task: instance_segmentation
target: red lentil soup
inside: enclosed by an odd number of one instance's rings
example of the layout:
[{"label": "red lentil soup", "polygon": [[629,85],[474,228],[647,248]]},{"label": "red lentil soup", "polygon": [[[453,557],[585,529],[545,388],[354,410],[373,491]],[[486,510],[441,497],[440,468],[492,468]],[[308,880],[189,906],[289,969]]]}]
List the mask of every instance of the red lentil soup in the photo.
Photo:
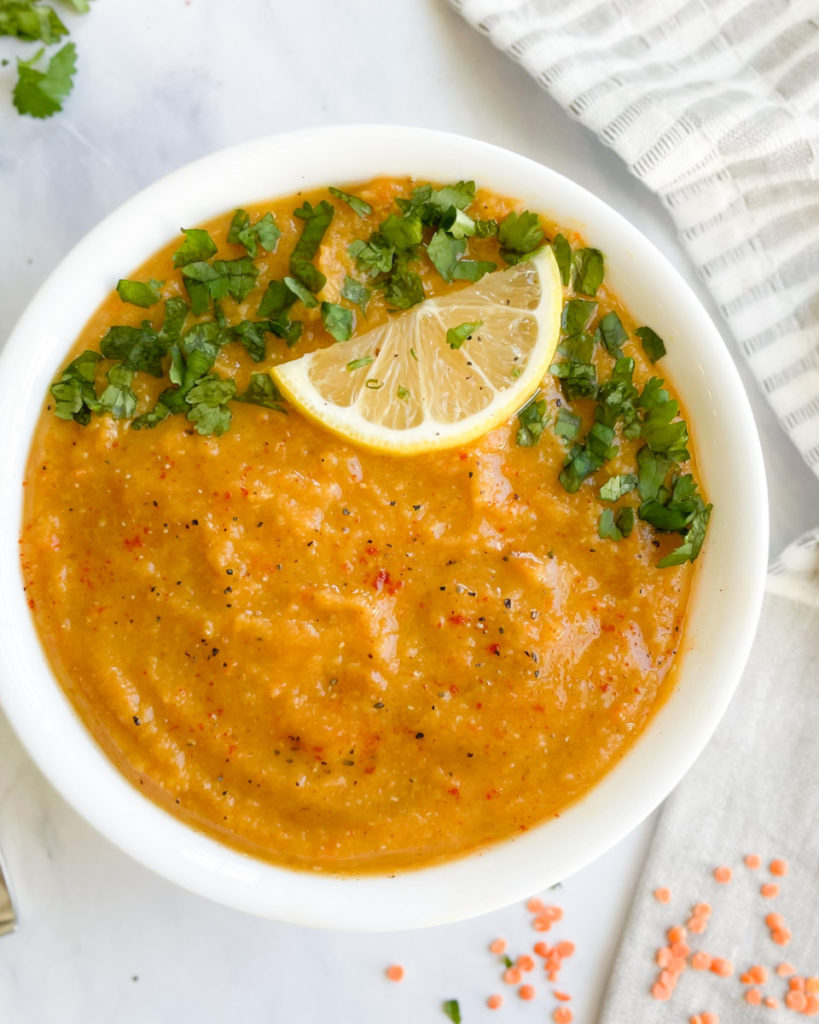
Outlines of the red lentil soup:
[{"label": "red lentil soup", "polygon": [[[552,418],[535,445],[518,445],[518,417],[466,447],[407,459],[373,454],[347,444],[297,413],[233,401],[230,430],[203,437],[185,415],[170,415],[152,429],[132,430],[128,419],[93,414],[87,424],[54,416],[54,398],[47,401],[34,437],[27,472],[21,552],[27,595],[48,662],[90,731],[122,773],[148,797],[189,825],[250,854],[293,868],[348,873],[389,872],[442,862],[518,834],[562,813],[622,757],[669,693],[689,596],[693,565],[656,566],[681,541],[637,517],[628,537],[600,537],[600,486],[613,475],[632,473],[642,441],[617,432],[618,451],[573,494],[557,478],[571,444],[552,429],[561,407],[581,418],[580,436],[592,426],[594,398],[567,401],[560,381],[549,375],[540,393]],[[328,281],[320,295],[338,302],[345,276],[366,279],[347,246],[374,231],[417,182],[382,178],[351,189],[372,208],[358,211],[325,190],[248,207],[251,224],[269,211],[282,232],[273,252],[258,248],[256,286],[241,302],[226,295],[218,313],[231,324],[254,316],[267,282],[282,279],[305,221],[293,212],[305,200],[330,203],[336,211],[313,260]],[[214,369],[246,389],[251,374],[334,341],[324,328],[320,310],[295,303],[288,314],[304,325],[297,345],[268,334],[264,358],[255,364],[236,340],[221,347]],[[162,323],[162,304],[140,309],[113,293],[95,313],[69,355],[95,348],[111,326]],[[639,390],[654,373],[626,312],[602,285],[595,294],[595,321],[616,311],[630,339],[622,344]],[[139,268],[133,279],[160,281],[163,298],[186,297],[182,276],[172,261],[177,239]],[[521,204],[479,189],[468,211],[475,219],[500,222]],[[375,288],[355,327],[363,331],[392,316],[384,289]],[[224,259],[245,257],[244,245],[228,241],[229,213],[206,226]],[[424,254],[415,267],[428,297],[468,283],[445,281]],[[152,407],[166,383],[139,372],[132,381],[140,413]],[[467,251],[473,258],[499,260],[499,239],[474,235]],[[593,359],[603,375],[614,361],[600,344]],[[97,394],[111,362],[97,365]],[[548,239],[560,229],[542,219]],[[583,240],[563,232],[575,250]]]}]

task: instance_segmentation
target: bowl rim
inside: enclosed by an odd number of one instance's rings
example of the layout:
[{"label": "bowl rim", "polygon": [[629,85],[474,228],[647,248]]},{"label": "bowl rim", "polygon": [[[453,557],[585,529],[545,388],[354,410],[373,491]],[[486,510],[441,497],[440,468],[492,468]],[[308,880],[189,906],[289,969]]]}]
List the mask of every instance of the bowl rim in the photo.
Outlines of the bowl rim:
[{"label": "bowl rim", "polygon": [[[423,128],[363,124],[313,128],[269,136],[220,150],[173,171],[114,210],[79,242],[48,277],[22,315],[0,354],[0,474],[9,482],[0,505],[0,642],[6,655],[0,669],[0,701],[18,737],[51,783],[80,815],[130,856],[183,887],[236,909],[300,925],[374,931],[428,926],[475,916],[523,898],[573,873],[621,839],[657,806],[694,762],[727,708],[750,650],[762,603],[768,547],[767,501],[761,447],[748,400],[728,350],[696,296],[667,259],[632,225],[600,199],[562,175],[523,156],[479,140]],[[400,171],[438,181],[474,176],[490,189],[537,201],[535,208],[581,230],[589,243],[616,254],[608,276],[618,294],[635,286],[624,265],[632,262],[647,280],[660,316],[674,315],[694,359],[669,355],[674,383],[687,409],[698,402],[704,411],[695,442],[709,493],[726,492],[715,512],[695,584],[696,632],[687,634],[676,689],[620,763],[560,817],[517,837],[441,865],[388,875],[352,877],[294,871],[254,859],[192,830],[142,796],[118,771],[89,734],[49,670],[25,600],[17,546],[22,509],[22,480],[31,434],[47,385],[73,338],[112,287],[118,271],[129,272],[174,235],[182,222],[193,225],[240,205],[334,182],[346,184]],[[715,450],[721,445],[742,469],[727,489],[721,477],[729,463]],[[721,613],[721,635],[707,623]],[[502,188],[513,181],[526,188]]]}]

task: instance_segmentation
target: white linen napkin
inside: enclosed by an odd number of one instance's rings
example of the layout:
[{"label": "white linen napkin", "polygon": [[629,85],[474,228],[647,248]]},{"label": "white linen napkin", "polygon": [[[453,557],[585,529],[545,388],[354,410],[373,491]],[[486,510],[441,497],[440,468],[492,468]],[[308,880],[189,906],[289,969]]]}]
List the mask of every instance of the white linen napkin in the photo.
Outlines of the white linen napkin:
[{"label": "white linen napkin", "polygon": [[623,158],[632,172],[659,194],[675,221],[684,244],[730,326],[749,365],[782,424],[809,465],[819,475],[819,9],[816,0],[566,0],[449,0],[453,7],[526,70],[574,117],[590,128]]},{"label": "white linen napkin", "polygon": [[[770,571],[760,629],[740,688],[711,743],[664,806],[622,940],[599,1024],[623,1024],[627,1021],[686,1021],[705,1012],[717,1013],[721,1024],[740,1024],[756,1018],[746,994],[755,988],[763,1001],[767,998],[784,1007],[790,991],[790,978],[776,973],[777,965],[791,963],[799,979],[819,975],[819,922],[816,899],[819,888],[819,539],[819,529],[791,545]],[[654,1005],[650,992],[660,978],[657,951],[668,946],[667,929],[688,923],[698,902],[713,908],[704,932],[691,931],[683,941],[691,948],[668,1001]],[[691,965],[696,951],[727,961],[733,969],[727,977]],[[768,976],[762,984],[740,979],[753,966],[763,967]],[[731,882],[721,884],[713,875],[718,866],[731,869]],[[771,914],[782,915],[781,934],[774,938],[777,929],[764,920]],[[652,894],[663,887],[670,890],[670,903],[660,903]],[[785,860],[787,874],[771,874],[770,863]],[[747,867],[745,856],[759,856],[759,867]]]}]

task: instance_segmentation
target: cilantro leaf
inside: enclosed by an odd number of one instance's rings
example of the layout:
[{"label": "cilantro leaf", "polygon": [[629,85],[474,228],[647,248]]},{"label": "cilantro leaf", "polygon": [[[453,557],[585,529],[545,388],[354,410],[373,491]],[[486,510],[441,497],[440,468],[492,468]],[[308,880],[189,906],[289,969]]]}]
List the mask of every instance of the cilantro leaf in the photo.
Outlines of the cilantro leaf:
[{"label": "cilantro leaf", "polygon": [[281,232],[272,215],[268,212],[254,224],[251,223],[249,214],[242,209],[237,209],[234,214],[228,231],[227,242],[235,244],[242,244],[251,257],[255,259],[260,245],[265,251],[272,252],[276,249]]},{"label": "cilantro leaf", "polygon": [[600,250],[593,248],[585,248],[574,251],[572,259],[575,269],[574,290],[584,295],[594,296],[602,283],[604,275],[604,258]]},{"label": "cilantro leaf", "polygon": [[460,349],[464,342],[469,339],[474,332],[483,325],[483,321],[476,321],[472,322],[466,322],[452,328],[447,329],[446,336],[446,341],[450,348],[455,350]]},{"label": "cilantro leaf", "polygon": [[637,476],[632,474],[623,474],[610,477],[600,489],[600,497],[602,500],[614,503],[626,494],[635,489],[638,482]]},{"label": "cilantro leaf", "polygon": [[315,308],[319,303],[313,294],[302,282],[295,278],[287,275],[284,279],[284,283],[297,299],[300,299],[306,308]]},{"label": "cilantro leaf", "polygon": [[549,368],[549,372],[560,380],[565,397],[570,401],[578,398],[595,396],[598,389],[596,367],[590,362],[567,360],[557,363],[553,363]]},{"label": "cilantro leaf", "polygon": [[207,230],[195,228],[193,229],[181,229],[186,238],[173,255],[173,265],[177,268],[210,259],[217,251],[217,247]]},{"label": "cilantro leaf", "polygon": [[31,2],[31,0],[4,0],[0,5],[0,36],[14,36],[27,40],[39,40],[47,45],[52,45],[69,32],[57,14],[51,7]]},{"label": "cilantro leaf", "polygon": [[[232,260],[217,260],[212,263],[201,261],[188,263],[181,269],[187,285],[191,281],[205,285],[210,299],[219,300],[231,295],[237,302],[242,302],[254,287],[259,272],[251,258],[244,257]],[[197,312],[196,292],[190,294],[194,305],[194,312]]]},{"label": "cilantro leaf", "polygon": [[87,13],[90,9],[88,0],[63,0],[68,4],[78,13]]},{"label": "cilantro leaf", "polygon": [[465,280],[473,282],[480,280],[486,273],[490,273],[495,270],[497,265],[493,262],[489,261],[479,261],[468,259],[461,259],[455,265],[452,272],[452,278],[455,280]]},{"label": "cilantro leaf", "polygon": [[371,290],[353,278],[346,276],[341,292],[342,297],[358,306],[364,315],[366,308],[371,294]]},{"label": "cilantro leaf", "polygon": [[287,413],[282,403],[283,398],[270,375],[266,373],[254,373],[250,375],[248,389],[241,395],[234,396],[236,401],[258,405],[280,412]]},{"label": "cilantro leaf", "polygon": [[634,509],[630,506],[624,506],[619,509],[615,516],[615,524],[624,538],[629,537],[633,530],[635,523],[635,518]]},{"label": "cilantro leaf", "polygon": [[372,206],[362,199],[334,187],[330,186],[328,190],[332,196],[346,203],[359,217],[363,219],[372,212]]},{"label": "cilantro leaf", "polygon": [[598,391],[598,405],[595,411],[595,418],[613,427],[622,418],[624,435],[631,439],[639,437],[641,426],[635,403],[638,393],[633,383],[634,359],[623,357],[616,361],[609,380]]},{"label": "cilantro leaf", "polygon": [[493,219],[481,220],[475,220],[475,238],[481,238],[494,237],[498,235],[499,227],[497,221]]},{"label": "cilantro leaf", "polygon": [[663,485],[671,464],[669,460],[655,454],[648,446],[644,446],[637,452],[638,474],[638,493],[643,501],[653,500],[657,498]]},{"label": "cilantro leaf", "polygon": [[617,358],[622,358],[622,345],[628,340],[628,336],[617,314],[613,311],[606,314],[600,319],[595,337],[605,347],[609,354]]},{"label": "cilantro leaf", "polygon": [[230,330],[236,340],[244,346],[253,361],[258,362],[264,359],[266,354],[266,340],[265,335],[269,326],[266,321],[257,321],[245,320],[232,326]]},{"label": "cilantro leaf", "polygon": [[600,422],[595,422],[588,434],[585,443],[575,445],[569,452],[564,466],[559,475],[559,479],[565,490],[570,493],[575,493],[586,479],[602,467],[604,463],[615,456],[618,450],[612,443],[615,436],[614,429]]},{"label": "cilantro leaf", "polygon": [[580,416],[572,414],[565,407],[561,407],[558,412],[554,430],[555,434],[569,441],[575,440],[578,435],[582,421]]},{"label": "cilantro leaf", "polygon": [[167,351],[167,345],[152,327],[149,321],[144,321],[141,327],[119,326],[111,327],[100,342],[100,351],[105,358],[119,360],[132,369],[142,371],[158,378],[163,375],[162,360]]},{"label": "cilantro leaf", "polygon": [[417,273],[408,269],[404,261],[396,260],[396,265],[386,280],[378,284],[383,289],[385,296],[391,310],[406,309],[424,300],[425,295],[422,280]]},{"label": "cilantro leaf", "polygon": [[325,328],[337,342],[347,341],[351,337],[353,328],[353,315],[352,311],[338,304],[325,301],[321,305],[321,312],[322,322]]},{"label": "cilantro leaf", "polygon": [[76,47],[74,43],[69,42],[51,57],[45,71],[34,68],[45,52],[41,50],[27,62],[18,58],[18,79],[13,92],[13,103],[20,114],[27,114],[36,118],[48,118],[62,109],[62,102],[71,91],[76,70]]},{"label": "cilantro leaf", "polygon": [[518,413],[519,426],[516,436],[516,442],[518,446],[531,447],[537,444],[550,420],[546,401],[535,395]]},{"label": "cilantro leaf", "polygon": [[538,215],[529,211],[525,211],[520,214],[511,211],[499,225],[498,237],[501,245],[501,254],[508,264],[512,264],[520,262],[533,253],[543,244],[545,235],[540,223]]},{"label": "cilantro leaf", "polygon": [[564,304],[561,316],[561,328],[564,333],[570,335],[585,331],[589,323],[597,311],[597,303],[582,298],[571,298]]},{"label": "cilantro leaf", "polygon": [[353,242],[348,248],[348,253],[355,261],[360,270],[373,274],[390,272],[396,250],[377,232],[370,236],[368,243],[360,239]]},{"label": "cilantro leaf", "polygon": [[257,311],[260,317],[277,316],[286,312],[296,300],[296,294],[281,280],[272,280],[268,284]]},{"label": "cilantro leaf", "polygon": [[560,273],[562,284],[568,287],[571,270],[571,248],[566,238],[561,234],[557,234],[554,238],[552,244],[558,268]]},{"label": "cilantro leaf", "polygon": [[202,379],[186,394],[186,401],[191,407],[187,415],[188,420],[196,425],[197,433],[206,436],[220,436],[226,432],[230,425],[232,415],[228,405],[236,390],[236,382],[232,379],[223,379],[213,374]]},{"label": "cilantro leaf", "polygon": [[286,341],[288,347],[294,346],[298,341],[301,336],[303,326],[301,321],[290,321],[286,316],[282,315],[272,316],[267,322],[269,331],[279,337]]},{"label": "cilantro leaf", "polygon": [[311,203],[305,201],[301,207],[294,211],[294,215],[304,221],[304,226],[291,255],[289,263],[291,274],[313,293],[320,291],[326,282],[326,277],[311,262],[318,250],[325,233],[335,213],[335,208],[323,199],[314,209]]},{"label": "cilantro leaf", "polygon": [[666,348],[662,339],[649,327],[644,326],[636,329],[635,333],[641,340],[645,352],[647,356],[652,363],[656,362],[666,354]]},{"label": "cilantro leaf", "polygon": [[708,504],[695,513],[686,532],[683,543],[673,551],[658,562],[658,567],[663,568],[682,564],[686,561],[694,562],[701,550],[705,537],[713,505]]},{"label": "cilantro leaf", "polygon": [[146,429],[152,429],[167,418],[171,413],[170,409],[162,400],[158,400],[154,408],[142,414],[131,421],[130,427],[135,430]]},{"label": "cilantro leaf", "polygon": [[464,239],[454,239],[443,230],[439,229],[435,232],[427,246],[427,254],[438,272],[444,280],[450,282],[453,278],[453,272],[459,259],[465,251],[466,245]]},{"label": "cilantro leaf", "polygon": [[623,534],[616,524],[614,512],[613,508],[605,508],[601,513],[598,526],[598,534],[601,538],[618,541],[623,539]]},{"label": "cilantro leaf", "polygon": [[141,282],[124,279],[120,279],[116,289],[119,296],[123,302],[146,308],[156,304],[161,298],[161,288],[165,282],[151,279],[147,282]]},{"label": "cilantro leaf", "polygon": [[159,339],[167,345],[175,343],[178,339],[188,313],[188,306],[182,299],[175,297],[165,301],[165,312],[163,324],[158,333]]},{"label": "cilantro leaf", "polygon": [[90,421],[91,413],[98,411],[99,406],[94,385],[97,367],[102,358],[101,354],[87,349],[66,366],[59,379],[51,385],[50,391],[55,401],[54,414],[62,419],[72,419],[85,426]]},{"label": "cilantro leaf", "polygon": [[133,369],[121,363],[116,363],[110,367],[107,373],[108,384],[99,397],[99,404],[102,409],[108,412],[116,419],[129,418],[133,417],[137,406],[137,397],[130,385],[135,374]]},{"label": "cilantro leaf", "polygon": [[688,435],[687,426],[683,420],[677,418],[679,411],[678,402],[669,398],[668,392],[661,388],[664,381],[652,377],[647,383],[638,403],[647,409],[641,431],[643,437],[652,451],[673,461],[681,462],[691,457],[687,449]]},{"label": "cilantro leaf", "polygon": [[442,1005],[443,1011],[453,1024],[461,1024],[462,1018],[459,1003],[457,999],[448,999]]},{"label": "cilantro leaf", "polygon": [[402,217],[390,214],[380,227],[379,232],[386,242],[398,252],[412,249],[423,240],[423,225],[419,214],[407,214]]}]

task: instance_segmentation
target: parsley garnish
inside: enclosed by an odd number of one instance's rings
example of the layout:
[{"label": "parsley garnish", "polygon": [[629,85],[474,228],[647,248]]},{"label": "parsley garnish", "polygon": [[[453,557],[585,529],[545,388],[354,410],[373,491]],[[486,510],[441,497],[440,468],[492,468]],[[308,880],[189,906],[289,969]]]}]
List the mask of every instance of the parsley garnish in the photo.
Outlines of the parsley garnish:
[{"label": "parsley garnish", "polygon": [[350,339],[353,329],[353,315],[352,311],[337,304],[324,301],[321,305],[321,312],[322,322],[325,328],[337,342],[343,342]]},{"label": "parsley garnish", "polygon": [[147,282],[138,282],[120,278],[116,289],[121,301],[145,308],[152,306],[161,299],[161,288],[164,282],[151,279]]},{"label": "parsley garnish", "polygon": [[54,44],[63,36],[68,34],[68,30],[54,10],[50,7],[27,0],[5,0],[0,7],[0,36],[12,36],[31,41],[38,40],[48,45]]},{"label": "parsley garnish", "polygon": [[462,1018],[459,1003],[457,999],[448,999],[442,1004],[442,1008],[445,1015],[455,1024],[461,1024]]},{"label": "parsley garnish", "polygon": [[347,204],[360,218],[364,218],[372,212],[372,206],[362,199],[334,187],[330,186],[328,190],[332,196],[339,199]]},{"label": "parsley garnish", "polygon": [[483,325],[483,321],[475,321],[461,324],[455,327],[448,329],[446,333],[446,341],[450,348],[455,350],[460,349],[464,342],[469,339],[474,332]]},{"label": "parsley garnish", "polygon": [[74,43],[69,42],[51,57],[44,71],[35,67],[42,57],[45,50],[40,50],[34,57],[27,61],[18,58],[18,80],[13,92],[13,103],[20,114],[27,114],[36,118],[48,118],[62,109],[62,101],[70,92],[73,86],[73,79],[76,69],[76,48]]}]

